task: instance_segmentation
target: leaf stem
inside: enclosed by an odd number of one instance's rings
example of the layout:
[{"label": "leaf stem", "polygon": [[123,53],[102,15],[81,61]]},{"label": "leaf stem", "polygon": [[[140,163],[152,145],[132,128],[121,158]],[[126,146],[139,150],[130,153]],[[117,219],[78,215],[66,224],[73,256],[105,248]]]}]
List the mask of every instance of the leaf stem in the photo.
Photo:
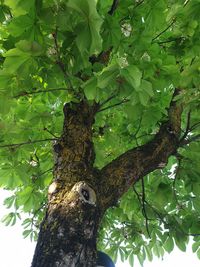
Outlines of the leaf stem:
[{"label": "leaf stem", "polygon": [[112,16],[117,8],[118,4],[119,4],[119,0],[113,0],[112,6],[111,7],[109,11],[108,10],[108,14]]},{"label": "leaf stem", "polygon": [[125,99],[115,104],[109,106],[102,109],[98,110],[98,112],[101,112],[106,110],[120,105],[128,102],[130,100],[127,99]]},{"label": "leaf stem", "polygon": [[20,94],[14,96],[13,98],[17,98],[21,97],[35,94],[44,93],[59,91],[68,91],[68,89],[66,88],[53,88],[55,89],[41,90],[31,92],[23,91],[19,93]]},{"label": "leaf stem", "polygon": [[19,146],[33,144],[43,142],[50,141],[54,141],[58,139],[56,138],[48,138],[46,139],[35,140],[31,141],[31,140],[25,142],[10,144],[0,145],[0,148],[8,148],[17,147]]},{"label": "leaf stem", "polygon": [[176,18],[172,19],[172,22],[162,31],[152,39],[152,43],[154,41],[167,31],[175,22],[176,20]]}]

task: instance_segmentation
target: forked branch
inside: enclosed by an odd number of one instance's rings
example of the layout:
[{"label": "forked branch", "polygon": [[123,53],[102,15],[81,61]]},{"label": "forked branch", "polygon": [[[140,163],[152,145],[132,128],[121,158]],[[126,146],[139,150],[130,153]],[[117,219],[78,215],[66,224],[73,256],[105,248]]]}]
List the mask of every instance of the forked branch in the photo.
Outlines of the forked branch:
[{"label": "forked branch", "polygon": [[173,96],[172,100],[170,104],[168,115],[168,121],[161,124],[161,126],[158,132],[151,141],[145,144],[129,150],[108,164],[101,170],[100,175],[101,177],[100,182],[100,186],[101,194],[104,195],[104,200],[101,204],[106,208],[116,203],[119,198],[128,190],[130,186],[143,177],[149,173],[155,170],[165,166],[170,156],[171,155],[175,154],[179,145],[179,142],[181,130],[181,119],[182,109],[182,105],[173,100],[176,95],[180,93],[180,89],[176,89]]}]

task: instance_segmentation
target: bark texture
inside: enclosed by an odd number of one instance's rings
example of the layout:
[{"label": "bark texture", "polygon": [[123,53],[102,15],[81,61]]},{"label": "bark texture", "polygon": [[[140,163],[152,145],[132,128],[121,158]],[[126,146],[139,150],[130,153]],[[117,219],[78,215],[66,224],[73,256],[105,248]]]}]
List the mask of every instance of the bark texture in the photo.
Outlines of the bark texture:
[{"label": "bark texture", "polygon": [[32,267],[52,267],[61,266],[59,267],[69,266],[73,267],[78,266],[96,266],[96,241],[98,228],[102,215],[98,205],[99,199],[97,192],[97,186],[95,182],[97,178],[93,169],[94,155],[94,151],[92,139],[92,125],[94,121],[94,109],[84,102],[77,104],[73,103],[64,105],[64,120],[63,133],[59,141],[54,144],[55,159],[54,174],[54,180],[49,189],[49,195],[48,208],[45,219],[42,224],[32,264]]},{"label": "bark texture", "polygon": [[54,174],[54,180],[49,189],[49,200],[46,216],[42,224],[32,264],[32,267],[54,267],[58,266],[63,267],[92,267],[96,266],[96,244],[98,228],[104,213],[111,206],[127,191],[129,187],[139,179],[152,171],[165,165],[170,155],[174,154],[178,148],[181,124],[181,118],[182,108],[172,100],[169,109],[168,121],[162,124],[159,131],[151,141],[146,144],[130,150],[115,159],[101,170],[96,170],[93,166],[95,156],[92,138],[92,127],[94,120],[96,110],[94,106],[90,106],[86,101],[64,105],[64,120],[63,133],[59,141],[54,144],[55,159]]}]

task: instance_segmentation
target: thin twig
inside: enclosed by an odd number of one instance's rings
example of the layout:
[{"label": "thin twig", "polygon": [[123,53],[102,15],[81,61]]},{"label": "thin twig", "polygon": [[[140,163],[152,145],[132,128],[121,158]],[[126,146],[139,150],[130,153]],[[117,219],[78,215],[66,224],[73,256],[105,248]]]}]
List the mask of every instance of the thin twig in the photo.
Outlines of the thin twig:
[{"label": "thin twig", "polygon": [[107,99],[101,103],[100,102],[100,107],[104,106],[106,104],[116,96],[116,94],[111,95],[108,99]]},{"label": "thin twig", "polygon": [[179,203],[179,201],[177,195],[176,188],[176,184],[177,178],[179,174],[181,167],[181,162],[183,158],[181,155],[177,154],[176,157],[178,161],[176,168],[174,179],[172,185],[174,196],[177,203],[178,205]]},{"label": "thin twig", "polygon": [[9,13],[11,20],[13,17],[13,16],[9,7],[8,12]]},{"label": "thin twig", "polygon": [[21,97],[35,94],[44,93],[59,91],[68,91],[68,89],[64,88],[57,88],[53,89],[41,90],[30,92],[25,91],[20,93],[17,95],[13,96],[13,98],[17,98]]},{"label": "thin twig", "polygon": [[57,57],[57,63],[60,67],[64,74],[66,75],[66,74],[65,70],[64,65],[61,60],[60,55],[60,54],[57,38],[57,26],[56,29],[54,33],[52,35],[54,39],[54,43]]},{"label": "thin twig", "polygon": [[152,39],[152,43],[154,41],[167,31],[174,23],[175,23],[176,19],[175,17],[170,24],[161,32]]},{"label": "thin twig", "polygon": [[119,4],[119,0],[113,0],[112,6],[111,7],[109,11],[108,10],[108,14],[112,16],[117,8],[118,4]]},{"label": "thin twig", "polygon": [[[172,21],[166,29],[165,29],[152,39],[152,42],[162,35],[164,33],[175,23],[177,18],[176,17],[172,19]],[[183,7],[185,7],[190,1],[191,0],[186,0],[184,3]]]},{"label": "thin twig", "polygon": [[[144,0],[143,0],[139,2],[133,7],[132,11],[133,10],[134,10],[142,4],[144,3]],[[126,16],[121,19],[120,20],[120,24],[125,20],[132,18],[133,16],[130,17],[130,15],[128,15]],[[132,13],[133,15],[133,12]]]},{"label": "thin twig", "polygon": [[54,33],[52,33],[52,35],[54,40],[54,44],[56,52],[57,58],[57,62],[56,62],[60,68],[63,73],[66,80],[70,85],[72,87],[71,81],[70,80],[68,76],[69,76],[69,75],[66,70],[64,63],[62,61],[60,54],[59,47],[57,39],[57,33],[58,29],[56,26],[56,29]]},{"label": "thin twig", "polygon": [[189,139],[185,140],[183,140],[179,147],[182,147],[191,143],[192,142],[199,141],[200,139],[200,134],[199,134],[195,136],[193,136]]},{"label": "thin twig", "polygon": [[128,102],[130,100],[127,99],[125,99],[115,104],[109,106],[102,109],[98,110],[98,112],[101,112],[106,110],[120,105]]},{"label": "thin twig", "polygon": [[57,139],[59,138],[59,137],[55,135],[50,131],[49,132],[48,128],[44,127],[44,131],[46,131],[50,134]]},{"label": "thin twig", "polygon": [[37,175],[37,177],[39,177],[53,170],[53,168],[51,168]]},{"label": "thin twig", "polygon": [[184,8],[190,1],[190,0],[186,0],[184,3]]},{"label": "thin twig", "polygon": [[179,38],[175,38],[162,41],[156,43],[160,44],[163,44],[173,42],[177,42],[175,41],[180,40],[184,37],[177,37]]},{"label": "thin twig", "polygon": [[185,131],[183,135],[180,140],[180,144],[184,139],[185,141],[185,139],[190,131],[191,131],[190,128],[191,113],[191,110],[190,110],[187,115],[187,123]]},{"label": "thin twig", "polygon": [[146,211],[145,202],[145,190],[144,179],[142,176],[141,180],[142,188],[142,208],[143,214],[145,218],[146,229],[149,237],[150,239],[151,237],[149,230],[148,219]]},{"label": "thin twig", "polygon": [[133,190],[137,197],[140,204],[141,204],[141,200],[139,194],[135,188],[134,184],[133,186]]},{"label": "thin twig", "polygon": [[144,1],[145,0],[143,0],[139,2],[134,6],[133,10],[134,9],[135,9],[141,5]]},{"label": "thin twig", "polygon": [[45,139],[36,140],[30,141],[32,140],[28,141],[19,143],[10,144],[0,145],[0,148],[9,148],[16,147],[24,145],[34,144],[36,143],[50,141],[54,141],[58,139],[56,138],[49,138]]},{"label": "thin twig", "polygon": [[159,218],[155,218],[161,221],[165,226],[166,224],[166,222],[163,218],[165,217],[163,216],[152,206],[145,200],[146,205],[148,205],[153,211],[157,216]]},{"label": "thin twig", "polygon": [[137,138],[138,140],[137,135],[139,133],[141,126],[141,125],[143,114],[141,114],[141,116],[139,120],[138,126],[135,133],[134,132],[134,136],[136,143],[136,145],[139,146],[138,142]]},{"label": "thin twig", "polygon": [[196,122],[198,123],[193,124],[190,129],[192,131],[196,129],[196,128],[200,126],[200,122]]},{"label": "thin twig", "polygon": [[145,203],[147,203],[145,197],[145,193],[144,182],[143,178],[141,179],[142,183],[142,202],[139,195],[139,194],[135,188],[133,184],[133,190],[135,193],[141,206],[142,206],[142,213],[145,219],[145,223],[147,231],[149,238],[151,238],[150,232],[149,231],[148,220],[149,220],[146,213]]}]

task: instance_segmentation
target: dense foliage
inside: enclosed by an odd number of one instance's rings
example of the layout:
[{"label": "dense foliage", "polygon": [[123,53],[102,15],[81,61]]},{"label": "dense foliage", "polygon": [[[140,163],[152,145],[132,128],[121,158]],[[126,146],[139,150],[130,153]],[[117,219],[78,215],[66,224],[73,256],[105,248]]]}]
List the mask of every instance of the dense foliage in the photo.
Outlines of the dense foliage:
[{"label": "dense foliage", "polygon": [[200,0],[134,0],[115,1],[111,0],[28,0],[1,0],[0,9],[0,181],[1,187],[12,191],[12,195],[5,200],[5,205],[13,210],[3,220],[6,225],[14,225],[22,210],[28,217],[23,221],[24,231],[23,235],[35,239],[45,209],[47,188],[52,178],[53,157],[52,142],[61,135],[63,119],[62,105],[67,102],[77,102],[85,98],[91,103],[100,103],[101,108],[96,117],[93,131],[96,155],[96,167],[101,168],[117,156],[129,149],[145,143],[157,132],[161,123],[167,119],[167,111],[175,88],[181,88],[181,93],[176,100],[183,102],[184,110],[182,117],[182,136],[179,149],[175,155],[170,158],[165,168],[155,171],[131,187],[115,207],[109,210],[104,218],[99,238],[99,246],[107,249],[110,255],[115,258],[120,254],[122,261],[128,258],[132,267],[135,254],[141,263],[147,258],[152,261],[153,255],[162,257],[165,251],[171,252],[176,244],[184,252],[190,236],[194,236],[193,250],[200,257],[200,143],[200,119],[199,115],[200,79]]}]

